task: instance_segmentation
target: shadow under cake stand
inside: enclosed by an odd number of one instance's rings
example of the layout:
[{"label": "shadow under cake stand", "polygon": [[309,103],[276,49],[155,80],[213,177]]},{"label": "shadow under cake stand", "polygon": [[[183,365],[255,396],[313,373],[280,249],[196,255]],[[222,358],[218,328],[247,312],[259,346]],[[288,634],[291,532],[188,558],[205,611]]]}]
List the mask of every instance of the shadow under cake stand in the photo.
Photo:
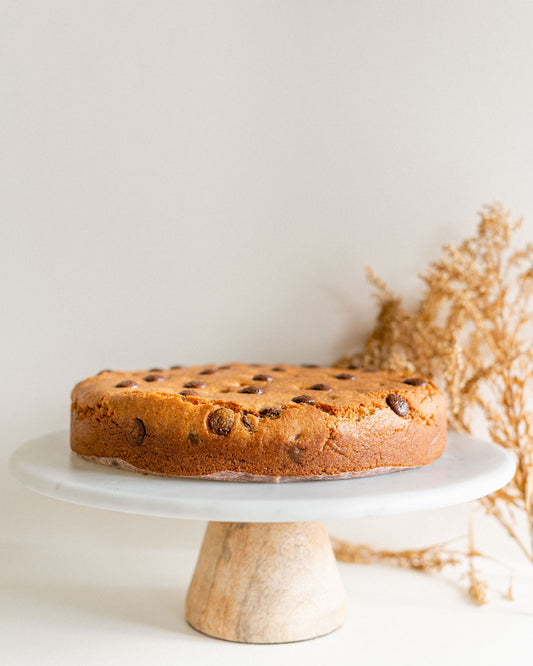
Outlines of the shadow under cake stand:
[{"label": "shadow under cake stand", "polygon": [[499,489],[513,477],[517,465],[514,455],[495,444],[457,433],[449,433],[446,451],[440,459],[427,467],[356,479],[295,482],[274,484],[200,480],[140,475],[84,461],[70,451],[68,432],[58,432],[30,441],[16,450],[11,459],[11,471],[25,485],[45,495],[77,504],[129,513],[209,521],[186,600],[186,618],[193,627],[210,636],[246,643],[279,643],[308,639],[328,633],[343,625],[346,610],[345,595],[327,532],[322,522],[317,521],[397,514],[439,508],[467,502]]}]

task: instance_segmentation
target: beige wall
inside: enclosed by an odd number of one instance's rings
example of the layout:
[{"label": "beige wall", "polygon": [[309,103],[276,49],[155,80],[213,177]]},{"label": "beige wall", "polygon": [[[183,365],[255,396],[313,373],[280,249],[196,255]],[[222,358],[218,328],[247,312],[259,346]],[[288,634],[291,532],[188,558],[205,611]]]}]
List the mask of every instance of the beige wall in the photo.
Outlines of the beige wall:
[{"label": "beige wall", "polygon": [[104,367],[123,368],[238,359],[294,362],[331,361],[367,330],[374,315],[363,268],[367,262],[410,298],[416,293],[416,276],[445,242],[457,241],[474,230],[478,207],[498,198],[529,221],[523,234],[533,240],[533,4],[525,2],[342,2],[336,1],[156,2],[7,2],[0,2],[0,93],[3,375],[3,458],[25,438],[67,425],[68,395],[73,382]]}]

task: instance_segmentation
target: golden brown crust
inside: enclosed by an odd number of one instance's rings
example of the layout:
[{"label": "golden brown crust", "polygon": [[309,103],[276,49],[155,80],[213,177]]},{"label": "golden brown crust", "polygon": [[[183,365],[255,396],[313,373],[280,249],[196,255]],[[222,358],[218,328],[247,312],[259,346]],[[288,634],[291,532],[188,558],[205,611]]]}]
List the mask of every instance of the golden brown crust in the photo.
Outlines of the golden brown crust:
[{"label": "golden brown crust", "polygon": [[226,366],[198,366],[168,370],[124,372],[105,371],[78,384],[72,392],[71,446],[75,452],[88,457],[123,461],[137,469],[166,475],[193,476],[230,472],[269,478],[323,476],[374,472],[382,468],[415,467],[430,463],[441,455],[445,447],[446,425],[445,397],[430,381],[417,380],[395,372],[377,372],[361,369],[326,368],[233,363]]}]

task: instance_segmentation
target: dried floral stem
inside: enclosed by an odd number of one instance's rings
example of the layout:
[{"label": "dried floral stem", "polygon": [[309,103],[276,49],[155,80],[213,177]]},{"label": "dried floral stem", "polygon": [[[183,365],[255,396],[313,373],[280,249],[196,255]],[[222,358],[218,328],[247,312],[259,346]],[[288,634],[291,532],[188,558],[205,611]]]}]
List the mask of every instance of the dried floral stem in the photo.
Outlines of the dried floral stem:
[{"label": "dried floral stem", "polygon": [[526,558],[530,560],[533,559],[528,549],[507,517],[505,516],[501,507],[494,496],[490,495],[481,499],[480,502],[485,509],[487,513],[493,515],[498,520],[500,524],[510,537],[515,540],[516,543]]},{"label": "dried floral stem", "polygon": [[[521,221],[512,222],[510,214],[499,203],[482,208],[477,234],[457,247],[444,246],[440,260],[432,263],[422,278],[425,288],[418,306],[412,312],[405,309],[400,298],[369,268],[368,279],[374,288],[379,307],[376,325],[366,343],[364,352],[340,360],[347,363],[360,361],[372,367],[420,373],[433,379],[447,394],[450,429],[471,432],[480,417],[494,442],[517,453],[518,465],[515,477],[505,488],[483,499],[482,504],[489,515],[493,516],[516,542],[526,557],[533,563],[533,246],[530,242],[520,249],[514,248],[512,243]],[[514,521],[521,516],[526,517],[529,533],[528,546],[520,536]],[[432,547],[412,555],[413,567],[421,558],[435,556]],[[471,588],[476,579],[473,567],[470,573]],[[397,554],[401,563],[406,552]],[[482,597],[482,586],[476,589]]]},{"label": "dried floral stem", "polygon": [[469,587],[468,592],[471,599],[478,605],[485,605],[488,601],[488,586],[486,582],[480,579],[474,565],[474,559],[477,554],[475,550],[474,541],[474,532],[473,515],[470,507],[469,514],[469,519],[468,536],[469,548],[467,556],[468,564],[468,569]]},{"label": "dried floral stem", "polygon": [[471,599],[479,605],[487,603],[488,599],[486,582],[479,577],[473,565],[474,559],[485,556],[475,550],[472,543],[466,551],[449,547],[449,543],[436,544],[425,548],[396,551],[373,549],[367,546],[351,544],[347,542],[336,538],[331,539],[336,558],[340,561],[361,564],[385,564],[427,573],[440,571],[449,566],[453,567],[462,564],[466,564],[469,581],[468,593]]},{"label": "dried floral stem", "polygon": [[362,564],[370,564],[381,563],[393,565],[403,568],[409,568],[422,571],[439,571],[447,566],[459,564],[464,558],[464,552],[457,550],[450,550],[445,548],[445,544],[439,544],[420,549],[409,549],[398,551],[377,550],[363,545],[354,545],[336,538],[331,539],[336,558],[341,561]]}]

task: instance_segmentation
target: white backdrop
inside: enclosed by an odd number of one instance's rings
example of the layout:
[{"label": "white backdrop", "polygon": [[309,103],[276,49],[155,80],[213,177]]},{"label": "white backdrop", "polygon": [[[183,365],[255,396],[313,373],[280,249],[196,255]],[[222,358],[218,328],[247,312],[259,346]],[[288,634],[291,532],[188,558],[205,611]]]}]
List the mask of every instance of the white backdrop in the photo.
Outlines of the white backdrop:
[{"label": "white backdrop", "polygon": [[[369,263],[400,292],[413,299],[419,284],[416,277],[446,242],[457,242],[474,232],[478,207],[498,198],[527,221],[522,236],[533,240],[533,4],[527,2],[259,1],[0,1],[0,143],[2,340],[3,360],[1,462],[24,439],[68,426],[69,391],[76,381],[103,368],[122,369],[232,360],[328,363],[354,347],[369,330],[375,313],[363,269]],[[48,542],[58,529],[74,541],[134,543],[140,529],[159,545],[169,538],[169,523],[82,509],[34,496],[10,479],[4,463],[0,469],[2,530],[7,543]],[[422,519],[424,540],[444,538],[459,529],[452,511]],[[171,538],[196,546],[202,526],[190,525]],[[401,519],[386,524],[390,542],[400,531]],[[384,523],[364,528],[379,534]]]}]

